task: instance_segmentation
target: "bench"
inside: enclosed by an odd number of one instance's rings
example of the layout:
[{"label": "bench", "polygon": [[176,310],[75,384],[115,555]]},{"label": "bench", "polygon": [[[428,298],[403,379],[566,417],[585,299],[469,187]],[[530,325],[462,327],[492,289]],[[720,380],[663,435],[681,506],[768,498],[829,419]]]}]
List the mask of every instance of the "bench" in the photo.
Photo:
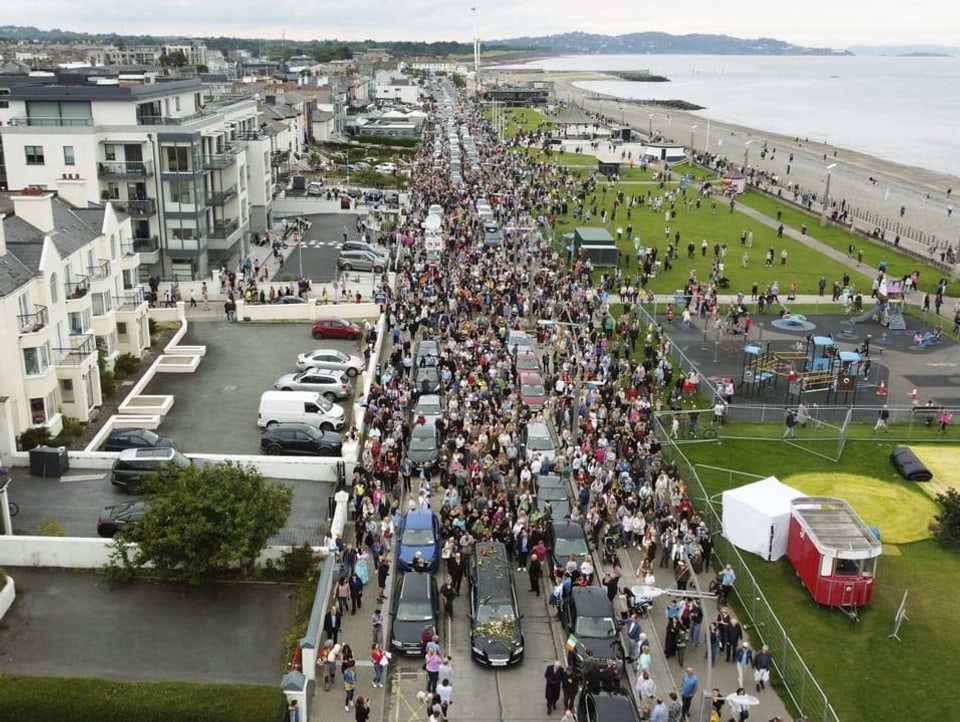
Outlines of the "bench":
[{"label": "bench", "polygon": [[931,427],[939,418],[940,408],[933,406],[915,407],[912,412],[915,419],[918,420],[923,420],[927,427]]}]

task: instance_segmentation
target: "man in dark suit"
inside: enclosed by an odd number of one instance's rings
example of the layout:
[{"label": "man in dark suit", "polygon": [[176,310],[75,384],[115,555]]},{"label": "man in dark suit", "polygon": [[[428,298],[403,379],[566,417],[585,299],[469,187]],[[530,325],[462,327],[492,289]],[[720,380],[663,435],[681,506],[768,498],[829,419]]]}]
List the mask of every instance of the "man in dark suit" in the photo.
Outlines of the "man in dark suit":
[{"label": "man in dark suit", "polygon": [[338,642],[338,637],[342,624],[342,616],[336,604],[331,606],[330,610],[324,617],[323,629],[326,638],[333,640],[334,644]]}]

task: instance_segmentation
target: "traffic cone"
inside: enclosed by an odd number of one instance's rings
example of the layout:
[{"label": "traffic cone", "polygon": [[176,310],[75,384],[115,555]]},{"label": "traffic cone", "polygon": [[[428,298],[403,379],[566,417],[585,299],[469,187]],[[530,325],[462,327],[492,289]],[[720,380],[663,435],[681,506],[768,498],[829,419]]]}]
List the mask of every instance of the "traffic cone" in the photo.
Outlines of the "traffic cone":
[{"label": "traffic cone", "polygon": [[877,395],[883,397],[887,395],[887,389],[884,381],[881,381],[880,385],[877,390]]}]

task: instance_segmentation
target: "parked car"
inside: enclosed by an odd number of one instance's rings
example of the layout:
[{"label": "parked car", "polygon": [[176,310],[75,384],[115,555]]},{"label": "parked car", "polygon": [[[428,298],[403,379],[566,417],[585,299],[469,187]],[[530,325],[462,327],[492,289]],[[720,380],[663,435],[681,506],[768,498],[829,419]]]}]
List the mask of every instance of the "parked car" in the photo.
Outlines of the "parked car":
[{"label": "parked car", "polygon": [[320,181],[311,181],[307,186],[306,191],[308,196],[314,195],[319,196],[325,193],[323,187],[323,183]]},{"label": "parked car", "polygon": [[310,302],[307,299],[296,295],[284,295],[276,297],[273,303],[285,305],[296,304],[306,304]]},{"label": "parked car", "polygon": [[175,449],[168,447],[156,447],[152,448],[134,448],[123,450],[114,462],[111,471],[111,484],[124,489],[130,494],[139,494],[144,481],[151,477],[161,478],[175,468],[186,469],[190,467],[191,461]]},{"label": "parked car", "polygon": [[398,565],[401,572],[406,572],[414,570],[415,559],[418,552],[424,568],[420,571],[432,573],[437,570],[440,556],[440,524],[436,515],[432,511],[418,510],[411,510],[402,518],[398,535],[399,540],[397,553]]},{"label": "parked car", "polygon": [[536,413],[543,409],[547,401],[547,394],[541,374],[537,371],[520,372],[518,379],[520,398],[522,403],[526,405],[530,410]]},{"label": "parked car", "polygon": [[524,427],[521,436],[526,452],[527,459],[533,459],[536,453],[553,461],[556,454],[556,447],[551,433],[546,423],[542,422],[530,422]]},{"label": "parked car", "polygon": [[282,422],[269,425],[261,432],[260,449],[268,454],[275,455],[286,454],[328,456],[339,456],[342,452],[342,440],[340,434],[330,431],[323,431],[310,424],[295,422]]},{"label": "parked car", "polygon": [[349,240],[341,243],[341,251],[361,251],[370,253],[378,256],[384,259],[384,262],[387,262],[388,258],[387,252],[383,249],[373,245],[364,241],[355,241]]},{"label": "parked car", "polygon": [[320,317],[315,320],[312,326],[311,333],[314,339],[327,338],[339,338],[353,340],[361,338],[361,329],[353,323],[337,317]]},{"label": "parked car", "polygon": [[426,627],[438,628],[439,614],[439,594],[435,574],[403,574],[400,578],[397,590],[392,599],[390,647],[403,655],[422,656],[421,635]]},{"label": "parked car", "polygon": [[176,444],[170,439],[159,435],[153,430],[142,428],[124,428],[111,431],[104,445],[104,450],[112,452],[132,448],[176,448]]},{"label": "parked car", "polygon": [[400,196],[399,192],[395,191],[385,191],[383,200],[385,204],[388,208],[399,208],[400,204]]},{"label": "parked car", "polygon": [[337,259],[337,266],[338,270],[349,272],[353,270],[364,271],[371,271],[375,273],[380,273],[384,272],[389,262],[383,257],[367,251],[341,251]]},{"label": "parked car", "polygon": [[264,392],[261,396],[256,425],[263,427],[282,422],[306,423],[323,430],[340,431],[345,424],[345,410],[339,405],[335,404],[317,391],[270,390]]},{"label": "parked car", "polygon": [[302,372],[286,374],[278,379],[274,385],[274,389],[282,391],[316,391],[331,401],[348,397],[352,391],[352,386],[349,378],[345,373],[331,370],[319,369],[310,369]]},{"label": "parked car", "polygon": [[579,696],[577,722],[640,722],[640,716],[633,699],[628,691],[620,687],[599,691],[582,691]]},{"label": "parked car", "polygon": [[363,359],[359,356],[345,353],[335,349],[316,349],[316,350],[299,354],[296,363],[297,369],[304,370],[311,368],[340,371],[353,378],[363,371],[365,364]]},{"label": "parked car", "polygon": [[105,507],[98,517],[97,532],[100,537],[111,538],[124,526],[138,522],[150,507],[145,502],[124,502]]},{"label": "parked car", "polygon": [[390,162],[387,162],[378,164],[374,167],[374,171],[380,174],[384,174],[391,175],[396,173],[397,168],[395,164]]},{"label": "parked car", "polygon": [[573,650],[568,651],[568,663],[580,672],[586,657],[586,650],[591,650],[594,657],[602,667],[609,658],[624,658],[624,649],[619,636],[620,629],[612,604],[608,598],[605,589],[597,586],[575,586],[561,608],[561,621],[565,630],[576,638],[576,645]]}]

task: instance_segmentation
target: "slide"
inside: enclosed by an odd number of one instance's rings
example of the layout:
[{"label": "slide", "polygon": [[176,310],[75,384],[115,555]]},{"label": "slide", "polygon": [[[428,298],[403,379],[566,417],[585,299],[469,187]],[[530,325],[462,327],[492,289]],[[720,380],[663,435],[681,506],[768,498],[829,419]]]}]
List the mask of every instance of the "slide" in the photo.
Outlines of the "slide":
[{"label": "slide", "polygon": [[879,318],[882,318],[882,311],[883,303],[877,303],[874,308],[859,316],[849,318],[851,323],[862,323],[871,320],[875,315]]}]

